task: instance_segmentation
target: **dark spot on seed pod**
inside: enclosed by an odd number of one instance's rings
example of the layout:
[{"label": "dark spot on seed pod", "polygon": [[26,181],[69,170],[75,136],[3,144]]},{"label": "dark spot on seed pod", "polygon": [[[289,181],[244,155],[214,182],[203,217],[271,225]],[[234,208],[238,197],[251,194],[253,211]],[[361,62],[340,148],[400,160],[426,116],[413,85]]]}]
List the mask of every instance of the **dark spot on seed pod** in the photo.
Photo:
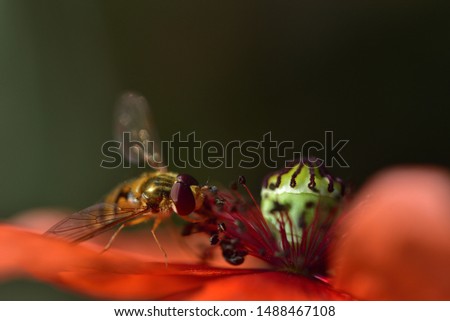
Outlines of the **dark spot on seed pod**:
[{"label": "dark spot on seed pod", "polygon": [[302,229],[306,228],[307,224],[306,225],[305,214],[307,213],[303,212],[300,216],[297,223],[298,227]]},{"label": "dark spot on seed pod", "polygon": [[268,187],[270,190],[275,190],[276,189],[276,185],[274,183],[270,183]]},{"label": "dark spot on seed pod", "polygon": [[272,209],[270,211],[271,214],[276,214],[280,212],[287,211],[289,209],[287,205],[283,205],[278,202],[274,202]]},{"label": "dark spot on seed pod", "polygon": [[316,205],[315,204],[313,201],[309,201],[305,203],[305,207],[308,209],[312,208]]}]

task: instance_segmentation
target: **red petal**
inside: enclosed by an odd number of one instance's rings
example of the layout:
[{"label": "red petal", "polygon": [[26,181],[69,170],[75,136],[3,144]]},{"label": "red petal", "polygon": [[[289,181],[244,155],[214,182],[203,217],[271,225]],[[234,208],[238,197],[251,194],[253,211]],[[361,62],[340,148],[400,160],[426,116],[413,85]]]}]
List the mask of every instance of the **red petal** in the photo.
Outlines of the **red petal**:
[{"label": "red petal", "polygon": [[169,263],[168,269],[161,263],[149,263],[118,251],[112,250],[100,255],[97,251],[81,245],[75,245],[12,227],[3,225],[0,229],[0,278],[9,278],[13,276],[29,276],[94,297],[105,299],[136,300],[143,299],[199,299],[203,300],[222,299],[265,299],[269,300],[298,299],[332,299],[343,297],[322,284],[299,276],[275,272],[255,272],[255,270],[231,269],[223,269],[197,265]]},{"label": "red petal", "polygon": [[360,299],[377,300],[450,300],[450,174],[444,170],[417,168],[407,168],[388,171],[378,176],[363,189],[355,201],[355,205],[342,223],[341,236],[334,249],[331,266],[335,273],[333,284],[337,287]]},{"label": "red petal", "polygon": [[179,296],[175,296],[168,299],[201,300],[281,300],[285,301],[292,300],[350,300],[351,298],[330,288],[330,287],[318,281],[309,279],[303,276],[280,272],[261,271],[247,274],[219,278],[206,283],[203,288],[198,291],[184,294]]},{"label": "red petal", "polygon": [[116,251],[111,251],[101,255],[96,251],[83,246],[79,246],[7,226],[0,226],[0,277],[30,275],[38,279],[73,289],[79,292],[98,297],[118,299],[155,299],[198,288],[205,282],[205,276],[210,277],[230,273],[226,269],[221,273],[212,274],[208,269],[198,270],[193,273],[192,268],[181,265],[172,264],[166,269],[163,263],[146,263],[124,254]]}]

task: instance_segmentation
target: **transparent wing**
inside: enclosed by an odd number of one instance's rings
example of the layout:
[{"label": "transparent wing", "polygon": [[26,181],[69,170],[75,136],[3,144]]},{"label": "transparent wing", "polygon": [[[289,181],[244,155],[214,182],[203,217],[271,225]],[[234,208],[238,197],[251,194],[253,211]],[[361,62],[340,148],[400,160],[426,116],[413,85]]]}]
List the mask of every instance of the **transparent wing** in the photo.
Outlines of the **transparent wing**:
[{"label": "transparent wing", "polygon": [[44,235],[54,236],[65,239],[72,242],[80,242],[84,241],[124,223],[145,213],[146,209],[135,208],[127,209],[117,207],[116,205],[104,203],[100,203],[87,208],[78,212],[72,214],[51,227]]},{"label": "transparent wing", "polygon": [[143,96],[132,92],[127,92],[120,97],[116,105],[115,112],[115,124],[114,128],[115,139],[123,143],[123,148],[124,157],[134,164],[140,164],[144,161],[154,168],[165,168],[161,154],[159,137],[148,102]]}]

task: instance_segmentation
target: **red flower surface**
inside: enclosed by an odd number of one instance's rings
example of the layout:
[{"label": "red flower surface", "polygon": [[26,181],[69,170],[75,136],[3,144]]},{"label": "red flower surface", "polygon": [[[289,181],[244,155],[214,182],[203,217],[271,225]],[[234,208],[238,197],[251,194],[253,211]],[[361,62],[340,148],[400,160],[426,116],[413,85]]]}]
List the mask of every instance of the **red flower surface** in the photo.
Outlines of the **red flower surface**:
[{"label": "red flower surface", "polygon": [[[91,243],[76,245],[61,240],[45,237],[39,232],[27,230],[9,225],[0,225],[0,280],[16,277],[31,277],[96,298],[127,300],[151,299],[178,300],[322,300],[363,299],[450,299],[450,179],[447,171],[432,169],[396,169],[383,174],[368,184],[353,201],[349,211],[339,223],[331,248],[331,258],[328,268],[330,272],[330,285],[308,274],[285,272],[285,263],[290,261],[270,257],[272,244],[269,237],[266,249],[258,254],[265,262],[250,258],[252,245],[262,243],[244,239],[241,232],[237,232],[248,254],[245,264],[238,268],[231,266],[225,268],[217,265],[218,260],[202,261],[184,247],[196,248],[198,241],[208,245],[208,237],[200,234],[183,238],[169,227],[159,229],[157,233],[169,256],[169,264],[166,269],[162,256],[149,232],[131,231],[120,235],[112,249],[100,255],[101,246]],[[263,231],[259,218],[246,217],[245,212],[237,211],[247,228],[253,226],[255,231]],[[25,222],[38,222],[42,216],[35,213],[32,218],[28,215]],[[40,222],[42,231],[52,225]],[[99,242],[106,244],[107,236]]]},{"label": "red flower surface", "polygon": [[350,293],[358,299],[379,300],[450,300],[450,176],[448,171],[435,168],[412,168],[399,168],[384,172],[374,178],[360,191],[340,228],[332,250],[331,268],[334,273],[332,284],[337,288]]},{"label": "red flower surface", "polygon": [[[179,259],[173,256],[176,251],[174,247],[166,247],[169,254],[169,264],[166,268],[164,263],[151,262],[147,256],[134,255],[114,249],[100,255],[100,248],[87,245],[75,245],[59,240],[45,237],[39,234],[19,229],[11,226],[3,225],[0,229],[0,279],[10,278],[14,276],[29,276],[68,289],[97,298],[106,299],[134,300],[145,299],[157,300],[161,299],[170,300],[324,300],[345,299],[349,297],[335,291],[319,281],[288,273],[274,271],[267,269],[243,269],[214,267],[192,261],[188,263],[173,263]],[[150,244],[153,238],[145,232],[145,240],[134,236],[124,243]],[[158,249],[153,246],[153,251],[161,256]]]}]

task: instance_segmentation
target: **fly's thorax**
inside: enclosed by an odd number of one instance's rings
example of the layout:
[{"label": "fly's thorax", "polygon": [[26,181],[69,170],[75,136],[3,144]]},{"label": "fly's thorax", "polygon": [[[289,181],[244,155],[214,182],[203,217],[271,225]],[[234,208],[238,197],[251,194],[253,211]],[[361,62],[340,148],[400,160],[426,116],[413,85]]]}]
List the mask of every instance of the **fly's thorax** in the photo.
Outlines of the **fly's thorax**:
[{"label": "fly's thorax", "polygon": [[324,168],[316,166],[309,162],[301,162],[290,168],[286,168],[278,171],[266,177],[261,193],[261,210],[266,221],[267,221],[275,236],[279,238],[280,228],[279,223],[283,220],[281,212],[287,213],[291,222],[284,225],[287,234],[301,238],[304,230],[311,225],[314,219],[316,224],[322,228],[326,228],[324,224],[329,225],[329,216],[332,211],[334,213],[339,204],[343,194],[344,188],[341,181],[333,177],[326,172]]},{"label": "fly's thorax", "polygon": [[136,186],[140,192],[142,200],[146,205],[149,210],[155,213],[164,212],[171,212],[172,202],[170,196],[171,191],[173,186],[176,181],[177,174],[169,172],[164,173],[158,172],[153,173],[145,174],[144,173],[141,177],[139,186]]}]

